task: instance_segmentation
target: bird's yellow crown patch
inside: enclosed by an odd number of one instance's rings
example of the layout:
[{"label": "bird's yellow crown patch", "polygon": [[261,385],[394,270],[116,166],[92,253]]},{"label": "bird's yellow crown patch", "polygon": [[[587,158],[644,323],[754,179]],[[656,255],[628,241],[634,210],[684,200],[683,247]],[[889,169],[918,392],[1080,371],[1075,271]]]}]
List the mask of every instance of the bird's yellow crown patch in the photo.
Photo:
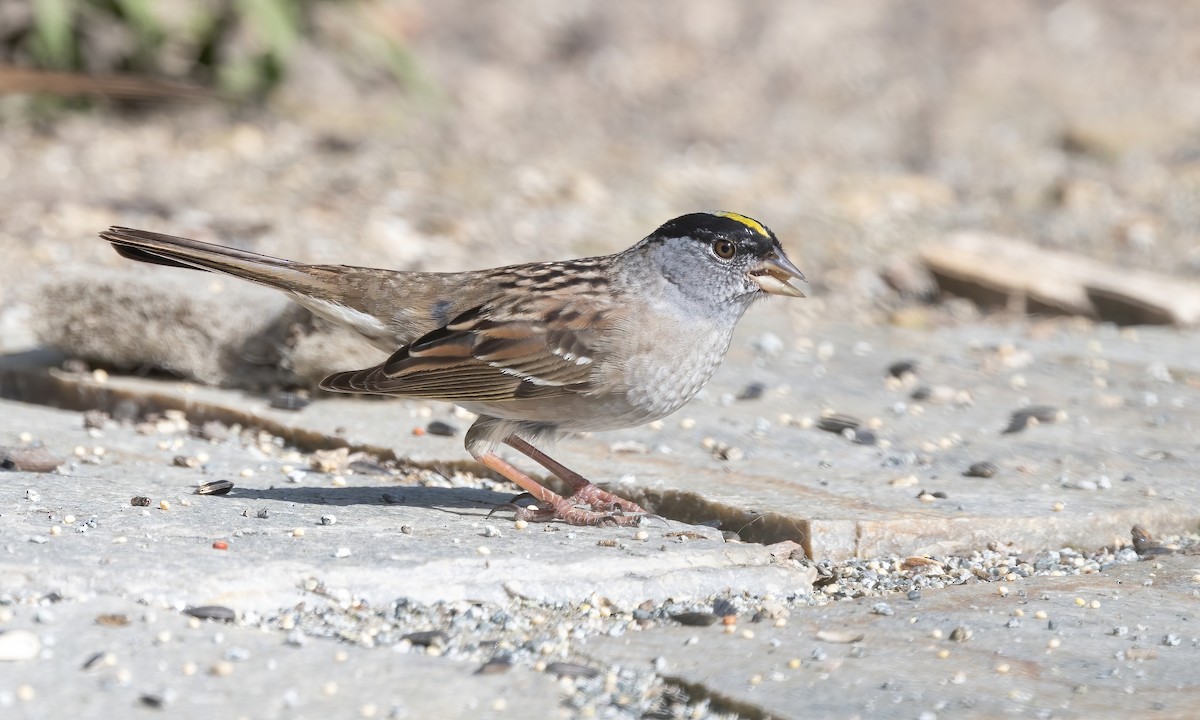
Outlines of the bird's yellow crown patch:
[{"label": "bird's yellow crown patch", "polygon": [[747,216],[731,212],[718,212],[714,215],[727,218],[744,225],[759,234],[765,237],[770,237],[769,233],[763,225],[757,221]]}]

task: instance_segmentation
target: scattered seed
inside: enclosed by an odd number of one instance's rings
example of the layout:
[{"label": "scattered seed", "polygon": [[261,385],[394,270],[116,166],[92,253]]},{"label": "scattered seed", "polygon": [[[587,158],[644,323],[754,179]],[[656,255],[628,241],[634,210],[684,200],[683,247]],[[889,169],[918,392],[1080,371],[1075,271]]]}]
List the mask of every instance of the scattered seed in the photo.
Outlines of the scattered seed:
[{"label": "scattered seed", "polygon": [[222,660],[213,664],[210,669],[210,674],[217,677],[226,677],[230,675],[234,672],[234,667],[233,663],[227,660]]},{"label": "scattered seed", "polygon": [[86,660],[81,667],[85,672],[99,667],[113,667],[116,663],[116,656],[110,652],[101,651],[93,654]]},{"label": "scattered seed", "polygon": [[560,678],[566,677],[573,678],[591,678],[599,675],[599,671],[595,669],[581,664],[565,662],[555,662],[547,665],[545,669],[546,673],[555,675]]},{"label": "scattered seed", "polygon": [[159,505],[159,509],[165,511],[169,511],[171,507],[169,501],[164,499],[160,501]]},{"label": "scattered seed", "polygon": [[216,605],[188,607],[182,612],[186,615],[202,620],[213,620],[225,622],[232,622],[236,619],[236,615],[235,611],[228,607]]},{"label": "scattered seed", "polygon": [[817,428],[829,432],[840,434],[847,430],[855,430],[861,425],[861,421],[853,416],[842,414],[833,413],[822,417],[817,421]]},{"label": "scattered seed", "polygon": [[131,621],[127,615],[121,614],[100,614],[95,619],[96,624],[107,627],[123,627],[129,625]]},{"label": "scattered seed", "polygon": [[223,551],[228,550],[229,544],[225,541],[221,541],[220,540],[212,542],[212,549],[219,550]]},{"label": "scattered seed", "polygon": [[304,537],[305,533],[305,528],[294,528],[291,535],[295,538],[300,538]]},{"label": "scattered seed", "polygon": [[233,482],[226,480],[218,480],[205,483],[201,485],[195,490],[195,494],[202,495],[224,495],[229,493],[235,487]]}]

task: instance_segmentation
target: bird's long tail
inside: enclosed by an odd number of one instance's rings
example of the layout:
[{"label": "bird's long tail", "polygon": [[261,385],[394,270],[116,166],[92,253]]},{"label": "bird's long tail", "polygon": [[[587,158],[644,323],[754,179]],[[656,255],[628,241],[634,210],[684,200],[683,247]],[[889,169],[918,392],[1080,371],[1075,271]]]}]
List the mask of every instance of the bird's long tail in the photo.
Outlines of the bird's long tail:
[{"label": "bird's long tail", "polygon": [[337,296],[337,288],[320,268],[260,254],[175,236],[122,227],[113,227],[98,234],[111,243],[118,253],[124,257],[143,262],[224,273],[277,289],[302,295],[332,298]]}]

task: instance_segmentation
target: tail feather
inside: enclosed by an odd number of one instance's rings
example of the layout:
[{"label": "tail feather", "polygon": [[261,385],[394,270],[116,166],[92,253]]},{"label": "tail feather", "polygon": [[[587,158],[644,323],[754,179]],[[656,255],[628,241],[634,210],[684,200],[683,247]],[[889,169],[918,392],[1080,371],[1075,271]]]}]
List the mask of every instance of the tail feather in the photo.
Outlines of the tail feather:
[{"label": "tail feather", "polygon": [[121,256],[141,262],[224,273],[274,288],[306,295],[313,295],[334,290],[327,281],[311,271],[310,266],[261,254],[154,232],[114,226],[99,235],[108,241]]}]

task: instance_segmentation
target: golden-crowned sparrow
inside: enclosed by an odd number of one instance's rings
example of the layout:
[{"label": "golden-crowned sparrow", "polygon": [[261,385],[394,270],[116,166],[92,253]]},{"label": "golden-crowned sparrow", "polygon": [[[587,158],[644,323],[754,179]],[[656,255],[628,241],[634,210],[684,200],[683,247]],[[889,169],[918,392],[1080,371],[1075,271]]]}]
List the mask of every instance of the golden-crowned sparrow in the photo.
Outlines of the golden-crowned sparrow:
[{"label": "golden-crowned sparrow", "polygon": [[[465,447],[478,461],[520,486],[538,501],[534,508],[517,508],[518,517],[539,520],[559,518],[573,524],[637,524],[641,507],[602,490],[530,444],[568,432],[625,428],[664,417],[681,407],[706,383],[726,353],[737,321],[754,301],[769,294],[804,297],[790,281],[805,277],[786,256],[776,236],[758,221],[736,213],[691,213],[671,220],[628,250],[607,256],[452,273],[428,273],[300,263],[168,235],[119,227],[100,233],[123,256],[140,261],[226,273],[284,291],[312,312],[352,328],[393,355],[375,368],[333,374],[320,383],[325,390],[419,397],[455,403],[479,415],[466,436]],[[498,443],[508,444],[572,486],[573,494],[563,499],[496,454]]]}]

